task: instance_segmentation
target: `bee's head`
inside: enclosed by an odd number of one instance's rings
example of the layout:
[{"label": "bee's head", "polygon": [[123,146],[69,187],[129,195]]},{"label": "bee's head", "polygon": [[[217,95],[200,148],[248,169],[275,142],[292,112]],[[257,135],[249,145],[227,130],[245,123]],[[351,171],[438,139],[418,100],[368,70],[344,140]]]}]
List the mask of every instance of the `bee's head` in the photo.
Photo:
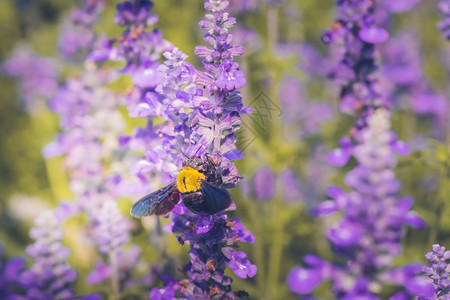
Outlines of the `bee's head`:
[{"label": "bee's head", "polygon": [[183,166],[187,166],[197,170],[201,172],[205,172],[204,168],[204,164],[202,159],[198,157],[194,157],[187,160],[183,163]]}]

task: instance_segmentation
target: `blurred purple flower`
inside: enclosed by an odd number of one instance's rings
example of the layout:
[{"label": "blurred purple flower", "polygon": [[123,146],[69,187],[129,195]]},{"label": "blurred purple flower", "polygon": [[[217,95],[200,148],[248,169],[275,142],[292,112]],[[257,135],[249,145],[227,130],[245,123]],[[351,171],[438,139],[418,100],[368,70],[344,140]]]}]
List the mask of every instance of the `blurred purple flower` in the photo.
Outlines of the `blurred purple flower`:
[{"label": "blurred purple flower", "polygon": [[[261,42],[257,34],[254,30],[243,28],[237,27],[233,33],[233,38],[234,42],[245,47],[246,56],[247,55],[251,54],[257,51],[261,48]],[[241,1],[235,1],[238,2],[243,2]]]},{"label": "blurred purple flower", "polygon": [[20,285],[20,278],[21,274],[25,267],[25,259],[18,257],[14,257],[8,261],[4,260],[4,250],[2,245],[0,243],[0,299],[7,299],[18,300],[24,298],[15,293]]},{"label": "blurred purple flower", "polygon": [[412,95],[412,101],[411,105],[415,112],[419,114],[426,115],[430,115],[441,116],[447,111],[448,102],[446,98],[439,94],[430,92],[428,93],[417,93]]},{"label": "blurred purple flower", "polygon": [[95,48],[99,38],[93,29],[93,26],[96,22],[105,5],[105,0],[89,0],[85,2],[83,7],[75,9],[71,13],[70,18],[63,27],[59,42],[59,49],[64,58],[78,62],[82,62],[89,53]]},{"label": "blurred purple flower", "polygon": [[438,27],[442,32],[443,36],[448,40],[450,40],[450,1],[448,0],[443,0],[438,3],[438,8],[440,12],[444,15],[444,19],[440,22],[438,23]]},{"label": "blurred purple flower", "polygon": [[392,37],[390,41],[383,46],[382,52],[385,62],[383,66],[383,74],[386,79],[393,82],[398,85],[404,86],[409,85],[418,85],[423,79],[423,72],[421,67],[422,61],[417,42],[417,38],[413,33],[408,31]]},{"label": "blurred purple flower", "polygon": [[381,0],[380,3],[383,7],[391,13],[400,13],[405,12],[410,10],[416,5],[422,1],[423,0],[399,0],[395,1],[387,0]]},{"label": "blurred purple flower", "polygon": [[69,249],[63,247],[62,242],[63,232],[61,228],[61,224],[57,221],[53,211],[45,211],[38,216],[35,221],[35,225],[30,231],[30,235],[35,241],[35,243],[27,247],[26,253],[33,258],[34,263],[32,267],[21,274],[20,277],[21,284],[26,287],[27,299],[68,299],[74,297],[72,286],[76,279],[77,273],[67,263],[67,259],[69,255]]},{"label": "blurred purple flower", "polygon": [[[158,184],[161,180],[166,181],[172,179],[182,160],[173,155],[176,151],[176,134],[171,126],[166,124],[154,125],[154,117],[161,117],[166,121],[172,121],[169,116],[179,112],[186,107],[179,101],[172,106],[168,103],[178,97],[170,92],[165,97],[162,93],[169,92],[167,88],[161,89],[161,85],[171,86],[175,78],[164,84],[163,80],[165,71],[161,67],[160,60],[164,51],[171,51],[173,47],[170,43],[164,40],[160,31],[151,27],[157,22],[157,16],[150,12],[154,3],[144,0],[136,1],[124,1],[118,4],[115,22],[125,27],[122,35],[104,42],[103,47],[97,49],[89,55],[88,60],[102,62],[107,60],[124,61],[126,65],[119,71],[131,77],[133,85],[126,93],[125,100],[130,117],[146,117],[147,124],[142,128],[136,128],[131,135],[121,135],[120,140],[121,151],[128,154],[131,173],[136,176],[134,180],[122,180],[123,176],[119,174],[116,178],[119,183],[119,188],[122,192],[140,194],[149,192],[154,184]],[[181,90],[186,78],[180,78],[180,83],[173,88]],[[129,170],[124,170],[126,174]]]},{"label": "blurred purple flower", "polygon": [[26,47],[20,47],[15,50],[9,59],[3,62],[2,66],[7,75],[18,78],[20,86],[20,97],[26,109],[31,112],[38,110],[40,106],[44,106],[47,101],[54,96],[58,88],[57,67],[56,61],[48,58],[39,57]]},{"label": "blurred purple flower", "polygon": [[100,251],[105,254],[112,253],[120,253],[123,247],[130,238],[131,222],[121,214],[115,199],[104,198],[96,214],[92,216],[95,226],[93,234],[94,234]]},{"label": "blurred purple flower", "polygon": [[271,170],[267,167],[263,167],[258,169],[253,176],[253,185],[255,194],[257,200],[268,200],[274,197],[275,193],[275,177]]},{"label": "blurred purple flower", "polygon": [[94,267],[94,271],[87,276],[86,278],[86,282],[90,284],[96,284],[104,281],[111,276],[111,268],[106,264],[101,262],[97,262]]},{"label": "blurred purple flower", "polygon": [[392,98],[392,102],[396,101],[399,102],[398,99],[409,99],[410,103],[400,103],[396,105],[411,107],[417,114],[435,118],[434,122],[441,122],[445,115],[447,104],[447,100],[437,93],[433,91],[431,87],[428,83],[422,68],[422,60],[419,45],[417,42],[417,37],[411,32],[404,32],[399,35],[392,38],[385,46],[382,53],[386,62],[383,68],[383,73],[386,78],[385,89],[385,94]]},{"label": "blurred purple flower", "polygon": [[135,1],[125,1],[117,5],[117,14],[115,18],[115,22],[122,26],[141,27],[139,26],[145,27],[153,25],[157,20],[157,16],[153,15],[149,13],[153,7],[153,3],[151,1],[143,0],[139,0]]},{"label": "blurred purple flower", "polygon": [[[300,82],[296,77],[289,76],[284,78],[281,84],[280,100],[283,108],[283,120],[287,125],[296,124],[300,125],[299,134],[302,137],[315,134],[319,131],[321,125],[332,117],[333,113],[333,109],[328,103],[324,103],[309,101],[306,100],[303,94],[303,88]],[[292,138],[299,138],[295,134]]]},{"label": "blurred purple flower", "polygon": [[283,194],[283,199],[288,203],[300,200],[304,197],[304,193],[301,181],[295,173],[290,169],[286,169],[280,174],[280,178],[282,186]]},{"label": "blurred purple flower", "polygon": [[234,13],[244,13],[250,11],[255,10],[258,8],[258,4],[259,0],[229,0],[230,11]]},{"label": "blurred purple flower", "polygon": [[393,37],[382,49],[382,53],[385,63],[383,69],[384,79],[380,83],[384,96],[390,99],[390,102],[404,109],[411,109],[416,113],[425,117],[424,120],[431,123],[432,133],[436,138],[442,138],[445,134],[441,128],[445,127],[447,106],[447,100],[435,90],[428,81],[422,68],[423,63],[421,51],[416,35],[410,31],[405,31]]},{"label": "blurred purple flower", "polygon": [[[64,165],[70,176],[70,187],[76,201],[71,204],[63,203],[55,212],[57,220],[61,222],[74,214],[85,213],[88,217],[87,227],[89,236],[105,256],[107,263],[100,261],[97,266],[107,266],[110,270],[100,275],[98,267],[88,278],[88,282],[98,282],[108,278],[112,284],[112,289],[117,293],[131,285],[131,271],[139,260],[139,256],[126,250],[124,246],[128,242],[132,223],[120,213],[116,199],[126,183],[130,157],[118,152],[120,142],[118,138],[125,128],[125,121],[117,108],[124,103],[123,98],[113,93],[106,85],[117,79],[117,72],[99,66],[103,62],[86,61],[81,76],[67,80],[50,101],[50,107],[59,115],[62,131],[53,143],[44,149],[44,156],[65,155]],[[73,25],[90,32],[103,5],[103,1],[87,1],[82,9],[75,11],[72,16]],[[97,44],[102,38],[91,32],[94,39],[92,44]],[[120,261],[128,261],[128,266],[121,265]],[[93,51],[87,48],[82,51]]]},{"label": "blurred purple flower", "polygon": [[324,42],[330,44],[331,62],[334,66],[328,76],[340,87],[341,109],[343,112],[359,116],[368,116],[367,110],[377,106],[390,106],[386,99],[380,96],[380,92],[378,88],[378,78],[377,67],[375,63],[376,44],[388,41],[389,36],[388,32],[377,24],[374,15],[377,10],[375,8],[375,2],[370,0],[359,0],[357,1],[338,1],[338,14],[337,21],[332,25],[331,30],[325,33],[322,38]]},{"label": "blurred purple flower", "polygon": [[384,29],[373,26],[369,27],[365,27],[360,30],[358,34],[360,39],[367,43],[376,44],[385,42],[389,39],[389,35],[387,31]]}]

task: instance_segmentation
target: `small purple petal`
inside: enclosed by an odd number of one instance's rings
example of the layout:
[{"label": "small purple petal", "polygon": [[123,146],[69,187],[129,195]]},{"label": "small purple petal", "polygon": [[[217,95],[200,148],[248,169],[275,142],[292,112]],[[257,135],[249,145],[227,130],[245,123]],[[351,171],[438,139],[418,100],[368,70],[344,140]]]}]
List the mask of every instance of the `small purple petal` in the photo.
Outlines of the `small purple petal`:
[{"label": "small purple petal", "polygon": [[244,279],[248,277],[252,277],[256,274],[257,270],[256,266],[250,263],[246,256],[245,252],[239,252],[230,247],[226,247],[222,249],[222,253],[230,260],[228,264],[237,277]]},{"label": "small purple petal", "polygon": [[242,152],[240,150],[236,149],[224,154],[224,157],[228,158],[230,160],[238,160],[243,158],[244,157]]},{"label": "small purple petal", "polygon": [[332,150],[327,156],[327,162],[332,165],[339,166],[344,166],[348,161],[350,157],[350,152],[347,150],[340,148],[339,148]]},{"label": "small purple petal", "polygon": [[406,143],[402,141],[397,141],[393,144],[392,145],[392,149],[396,152],[401,155],[407,155],[410,153],[410,149],[407,143]]},{"label": "small purple petal", "polygon": [[207,216],[202,216],[198,219],[196,224],[196,228],[195,232],[198,234],[203,234],[209,232],[213,227],[215,223],[215,219],[214,215],[209,215]]},{"label": "small purple petal", "polygon": [[386,42],[389,38],[389,34],[385,29],[373,26],[369,27],[366,27],[362,28],[359,32],[359,37],[364,41],[368,43],[375,44],[382,43]]},{"label": "small purple petal", "polygon": [[422,277],[414,277],[414,278],[407,280],[405,280],[405,285],[407,290],[410,294],[420,296],[418,297],[423,297],[427,299],[435,299],[435,289],[433,283],[429,279]]},{"label": "small purple petal", "polygon": [[337,211],[338,209],[338,207],[335,201],[330,201],[325,201],[315,208],[312,209],[310,213],[313,217],[321,216],[325,216],[333,213]]},{"label": "small purple petal", "polygon": [[408,212],[404,219],[405,223],[415,228],[421,229],[425,228],[426,224],[424,220],[415,212],[411,211],[412,212]]},{"label": "small purple petal", "polygon": [[356,224],[351,223],[343,221],[336,227],[329,230],[327,234],[328,238],[336,245],[339,247],[347,248],[357,244],[362,236],[362,232],[360,227]]},{"label": "small purple petal", "polygon": [[19,273],[24,269],[25,265],[25,261],[24,259],[19,257],[15,257],[8,262],[3,272],[4,279],[16,279],[19,277]]},{"label": "small purple petal", "polygon": [[313,270],[309,270],[298,267],[294,267],[288,275],[287,280],[287,284],[290,289],[294,292],[300,294],[309,294],[321,283],[322,279],[320,272]]},{"label": "small purple petal", "polygon": [[111,270],[109,266],[103,263],[96,263],[93,272],[89,274],[86,278],[86,282],[90,284],[94,284],[102,282],[111,276]]}]

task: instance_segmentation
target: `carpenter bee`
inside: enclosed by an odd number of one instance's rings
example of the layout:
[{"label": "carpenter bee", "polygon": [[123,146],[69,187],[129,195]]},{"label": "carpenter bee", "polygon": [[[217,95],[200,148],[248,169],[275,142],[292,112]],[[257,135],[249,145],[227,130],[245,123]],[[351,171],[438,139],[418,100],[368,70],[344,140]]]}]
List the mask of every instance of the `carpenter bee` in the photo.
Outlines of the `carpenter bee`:
[{"label": "carpenter bee", "polygon": [[217,165],[211,157],[207,157],[204,163],[200,157],[188,158],[183,164],[181,170],[178,174],[176,181],[158,190],[147,195],[134,204],[131,210],[131,216],[138,217],[153,215],[163,215],[168,213],[182,200],[187,208],[194,213],[204,215],[212,215],[224,210],[231,205],[232,200],[228,192],[225,188],[219,187],[222,183],[222,178],[217,168]]}]

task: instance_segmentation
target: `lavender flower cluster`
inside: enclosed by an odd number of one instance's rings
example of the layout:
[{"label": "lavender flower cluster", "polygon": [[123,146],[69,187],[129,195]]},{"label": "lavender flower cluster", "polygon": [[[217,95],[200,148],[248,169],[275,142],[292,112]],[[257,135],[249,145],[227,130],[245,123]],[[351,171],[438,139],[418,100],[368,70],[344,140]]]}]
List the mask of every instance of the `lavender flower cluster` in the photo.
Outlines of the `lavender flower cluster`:
[{"label": "lavender flower cluster", "polygon": [[[338,299],[450,299],[450,252],[436,243],[426,257],[430,266],[400,261],[408,228],[426,229],[425,220],[415,211],[412,197],[405,196],[397,166],[413,151],[425,156],[431,154],[400,140],[395,121],[398,111],[419,115],[432,123],[431,136],[442,140],[450,135],[445,127],[450,106],[427,79],[413,33],[391,34],[393,14],[406,13],[416,7],[420,0],[336,0],[336,22],[320,38],[330,48],[327,58],[312,45],[282,43],[277,40],[288,39],[292,32],[278,32],[278,26],[302,17],[289,10],[287,1],[273,0],[249,1],[203,0],[204,18],[198,24],[206,44],[195,47],[192,62],[180,49],[183,45],[172,44],[163,37],[164,27],[157,29],[158,16],[152,12],[154,2],[147,0],[124,0],[117,4],[114,21],[123,31],[112,37],[102,33],[96,23],[110,6],[105,0],[86,0],[65,19],[58,44],[59,58],[41,58],[26,47],[17,48],[13,56],[2,64],[4,72],[19,79],[21,99],[27,111],[37,115],[48,109],[59,118],[59,134],[43,150],[44,158],[61,157],[73,200],[60,199],[56,208],[39,213],[29,233],[34,242],[25,249],[31,266],[20,257],[6,261],[0,246],[0,299],[131,299],[143,297],[158,300],[187,299],[237,299],[255,295],[287,297],[295,294],[303,299],[322,297],[321,284],[328,282],[330,297]],[[317,249],[322,255],[301,253],[305,266],[292,267],[291,260],[282,257],[291,240],[282,230],[300,226],[295,233],[304,238],[304,231],[323,227],[332,252]],[[195,186],[195,201],[220,200],[222,196],[202,189],[201,184],[208,184],[235,200],[224,210],[193,211],[185,200],[188,185]],[[132,219],[128,211],[135,199],[149,193],[153,205],[163,205],[162,213],[148,212],[142,220]],[[270,86],[272,95],[279,95],[279,102],[268,99],[253,109],[243,104],[258,84]],[[316,82],[327,89],[321,94],[338,98],[338,110],[348,117],[336,116],[332,105],[308,99],[312,90],[317,90]],[[271,154],[244,149],[239,143],[255,134],[251,127],[258,121],[257,117],[272,120],[257,124],[264,134],[252,138]],[[445,39],[450,39],[449,29],[450,3],[442,0],[438,6],[445,18],[438,26]],[[293,204],[301,201],[309,210],[309,217],[321,217],[312,225],[299,219]],[[267,14],[270,25],[265,33],[247,27],[258,14]],[[266,255],[264,240],[257,246],[263,227],[278,235]],[[81,271],[72,262],[80,248],[93,258]],[[271,280],[281,280],[287,287],[265,295],[265,285],[276,286]],[[329,120],[343,123],[328,131],[340,134],[340,141],[334,135],[321,132]],[[257,165],[252,178],[239,184],[252,165]],[[346,188],[330,184],[334,177],[341,176]],[[73,219],[83,225],[74,231],[66,227]],[[270,218],[271,212],[277,216],[296,216],[281,222]],[[283,111],[282,122],[272,119],[272,111]],[[79,248],[69,249],[65,241],[74,238]],[[313,242],[301,240],[306,250],[314,249]],[[187,167],[194,158],[201,162],[199,168]],[[339,147],[324,155],[328,145],[337,143]],[[306,167],[301,169],[294,155],[298,153]],[[180,255],[180,246],[188,245],[187,256]],[[245,228],[248,214],[252,231]],[[329,199],[320,203],[325,189]],[[288,20],[276,19],[281,13],[286,14]],[[428,132],[413,137],[426,139]],[[330,165],[344,167],[334,171]]]},{"label": "lavender flower cluster", "polygon": [[[211,48],[204,46],[196,47],[195,52],[202,60],[205,71],[193,70],[191,65],[185,63],[186,56],[177,49],[164,55],[168,59],[162,69],[165,75],[162,85],[157,87],[157,91],[164,92],[170,97],[163,100],[169,119],[176,124],[175,129],[178,133],[182,147],[187,140],[186,155],[212,156],[217,162],[223,186],[231,187],[235,186],[240,177],[235,167],[230,160],[241,158],[242,154],[236,148],[236,130],[240,127],[241,121],[240,114],[251,112],[242,103],[242,97],[236,90],[246,84],[245,78],[237,63],[233,61],[233,57],[243,54],[243,47],[239,45],[232,45],[232,35],[227,31],[236,21],[223,11],[228,7],[228,1],[205,1],[205,8],[208,12],[198,26],[206,31],[204,38]],[[256,273],[256,266],[250,263],[245,253],[234,249],[241,242],[254,243],[254,236],[241,223],[239,219],[228,219],[225,213],[208,216],[201,216],[191,213],[181,203],[173,210],[172,221],[166,230],[178,235],[178,241],[182,244],[190,244],[190,262],[182,271],[190,278],[175,284],[173,280],[169,280],[164,288],[152,290],[151,299],[168,295],[175,296],[176,289],[190,299],[233,299],[246,293],[242,292],[234,293],[231,288],[231,278],[223,274],[228,265],[239,278],[253,277]],[[176,113],[187,108],[189,112],[185,116]],[[184,90],[180,90],[180,86],[185,86]]]},{"label": "lavender flower cluster", "polygon": [[450,271],[450,251],[445,251],[445,247],[441,246],[435,243],[432,247],[433,251],[426,254],[426,257],[430,264],[430,266],[423,266],[422,272],[429,277],[432,281],[434,285],[434,293],[428,298],[422,298],[425,299],[440,299],[444,300],[450,298],[450,283],[449,279]]},{"label": "lavender flower cluster", "polygon": [[[379,108],[368,119],[368,126],[359,133],[359,143],[354,149],[353,155],[359,163],[345,178],[346,184],[354,190],[350,193],[345,193],[341,188],[333,186],[328,189],[328,193],[332,200],[326,201],[312,211],[313,215],[320,216],[327,216],[341,210],[344,216],[327,230],[327,237],[337,254],[345,258],[345,264],[341,266],[331,264],[313,255],[305,257],[305,262],[310,268],[306,269],[294,268],[288,277],[288,283],[292,290],[300,294],[309,293],[324,280],[331,280],[333,284],[333,293],[339,298],[345,299],[353,297],[375,297],[374,293],[384,284],[398,284],[406,288],[410,294],[422,296],[422,291],[416,289],[422,279],[414,277],[420,269],[412,266],[389,268],[395,258],[401,251],[400,241],[403,234],[403,225],[408,225],[418,228],[425,226],[423,220],[414,212],[410,210],[413,202],[411,198],[401,198],[397,196],[399,184],[395,177],[392,169],[395,163],[395,157],[391,148],[392,132],[389,131],[390,123],[388,110]],[[425,286],[424,290],[425,296],[431,289]]]}]

